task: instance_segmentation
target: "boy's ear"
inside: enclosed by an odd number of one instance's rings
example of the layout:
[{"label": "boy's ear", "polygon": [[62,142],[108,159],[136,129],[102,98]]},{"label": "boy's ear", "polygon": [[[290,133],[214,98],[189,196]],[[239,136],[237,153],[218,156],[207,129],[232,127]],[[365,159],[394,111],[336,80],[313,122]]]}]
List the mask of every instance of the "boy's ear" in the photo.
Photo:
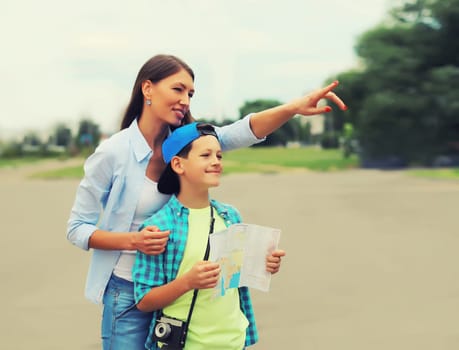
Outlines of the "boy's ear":
[{"label": "boy's ear", "polygon": [[171,160],[171,167],[174,172],[178,174],[183,174],[184,171],[182,162],[182,158],[178,157],[179,156],[174,156]]}]

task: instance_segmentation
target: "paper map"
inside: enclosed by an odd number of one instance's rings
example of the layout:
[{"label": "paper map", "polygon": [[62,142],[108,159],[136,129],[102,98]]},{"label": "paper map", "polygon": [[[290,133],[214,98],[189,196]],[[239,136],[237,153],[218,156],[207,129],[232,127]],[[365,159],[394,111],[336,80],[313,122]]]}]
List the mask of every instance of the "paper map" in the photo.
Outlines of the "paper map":
[{"label": "paper map", "polygon": [[254,288],[265,292],[269,291],[271,277],[271,273],[266,271],[266,256],[278,247],[281,231],[278,229],[250,224],[233,224],[224,231],[216,232],[210,235],[210,249],[209,260],[220,264],[221,270],[220,281],[215,290],[215,295],[224,295],[226,290],[230,288],[235,288],[244,286]]}]

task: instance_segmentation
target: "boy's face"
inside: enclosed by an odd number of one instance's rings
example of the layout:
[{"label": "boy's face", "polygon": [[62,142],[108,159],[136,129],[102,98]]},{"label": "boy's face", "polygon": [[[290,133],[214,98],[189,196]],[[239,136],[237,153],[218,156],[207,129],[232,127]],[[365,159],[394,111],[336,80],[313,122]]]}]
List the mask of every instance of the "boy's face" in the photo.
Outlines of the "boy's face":
[{"label": "boy's face", "polygon": [[218,186],[220,182],[220,176],[223,170],[222,159],[222,153],[220,144],[214,136],[207,135],[200,137],[193,142],[187,158],[181,158],[182,170],[181,181],[202,189],[206,189]]}]

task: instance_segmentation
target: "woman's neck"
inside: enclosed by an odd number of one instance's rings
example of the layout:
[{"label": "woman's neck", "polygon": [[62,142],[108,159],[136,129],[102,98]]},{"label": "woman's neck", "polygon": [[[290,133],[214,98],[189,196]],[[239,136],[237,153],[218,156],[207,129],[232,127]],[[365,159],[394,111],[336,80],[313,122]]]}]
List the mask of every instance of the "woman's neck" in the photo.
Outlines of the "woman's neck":
[{"label": "woman's neck", "polygon": [[162,121],[155,120],[149,116],[144,113],[143,112],[138,122],[139,128],[141,132],[151,149],[154,150],[161,147],[164,140],[167,136],[169,132],[169,126]]}]

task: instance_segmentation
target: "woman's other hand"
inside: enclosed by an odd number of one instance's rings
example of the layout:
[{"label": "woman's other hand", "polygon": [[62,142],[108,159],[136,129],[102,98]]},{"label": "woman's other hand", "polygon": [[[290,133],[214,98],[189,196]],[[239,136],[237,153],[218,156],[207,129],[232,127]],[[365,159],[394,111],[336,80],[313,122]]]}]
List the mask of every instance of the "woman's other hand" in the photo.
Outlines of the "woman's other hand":
[{"label": "woman's other hand", "polygon": [[170,231],[159,231],[158,227],[154,226],[145,226],[141,231],[134,233],[134,240],[133,244],[136,250],[138,250],[145,254],[152,255],[157,255],[162,253],[165,249]]}]

